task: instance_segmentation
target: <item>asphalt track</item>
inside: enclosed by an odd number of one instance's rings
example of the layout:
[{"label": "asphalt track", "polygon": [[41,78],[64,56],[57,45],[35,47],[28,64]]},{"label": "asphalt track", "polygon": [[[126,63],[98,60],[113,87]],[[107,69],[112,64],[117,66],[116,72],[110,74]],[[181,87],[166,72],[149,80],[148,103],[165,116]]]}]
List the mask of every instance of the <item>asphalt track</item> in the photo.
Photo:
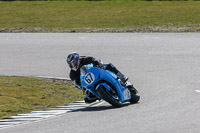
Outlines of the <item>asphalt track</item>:
[{"label": "asphalt track", "polygon": [[139,133],[200,133],[200,44],[200,33],[161,33],[112,33],[84,34],[80,33],[76,34],[47,33],[33,34],[22,33],[18,34],[0,34],[0,75],[36,76],[68,77],[69,70],[65,62],[66,55],[72,51],[76,51],[83,55],[88,55],[103,59],[105,63],[111,62],[125,74],[126,74],[140,93],[141,97],[140,103],[132,105],[128,103],[121,108],[114,108],[106,103],[96,107],[92,107],[65,114],[61,116],[38,122],[2,129],[0,129],[0,133],[86,133],[90,132],[97,133],[103,132],[110,133],[128,133],[132,132]]}]

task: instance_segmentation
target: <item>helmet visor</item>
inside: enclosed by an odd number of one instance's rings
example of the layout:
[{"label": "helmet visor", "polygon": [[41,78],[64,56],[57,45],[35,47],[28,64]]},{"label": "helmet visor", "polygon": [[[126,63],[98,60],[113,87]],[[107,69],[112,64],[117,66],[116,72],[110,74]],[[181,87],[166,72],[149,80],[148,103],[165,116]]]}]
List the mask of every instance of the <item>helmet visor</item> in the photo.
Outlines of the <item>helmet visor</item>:
[{"label": "helmet visor", "polygon": [[73,60],[71,63],[71,66],[72,70],[77,71],[79,64],[79,63]]}]

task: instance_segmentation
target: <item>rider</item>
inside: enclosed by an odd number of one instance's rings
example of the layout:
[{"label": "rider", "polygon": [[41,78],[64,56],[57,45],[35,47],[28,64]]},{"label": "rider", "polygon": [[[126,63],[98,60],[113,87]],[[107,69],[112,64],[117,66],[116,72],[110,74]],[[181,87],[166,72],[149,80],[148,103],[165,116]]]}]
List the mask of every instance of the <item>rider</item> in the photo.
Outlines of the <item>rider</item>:
[{"label": "rider", "polygon": [[[90,64],[92,63],[95,67],[99,66],[116,74],[119,79],[124,83],[129,79],[126,77],[118,70],[116,68],[113,64],[109,63],[110,64],[103,64],[99,61],[101,60],[97,60],[94,58],[93,57],[79,56],[79,54],[75,52],[73,52],[69,54],[66,59],[67,63],[71,69],[70,74],[70,79],[75,82],[74,83],[77,88],[82,89],[80,81],[80,68],[85,65]],[[94,95],[88,91],[86,91],[86,93],[84,97],[84,99],[86,103],[90,103],[95,102],[98,98]]]}]

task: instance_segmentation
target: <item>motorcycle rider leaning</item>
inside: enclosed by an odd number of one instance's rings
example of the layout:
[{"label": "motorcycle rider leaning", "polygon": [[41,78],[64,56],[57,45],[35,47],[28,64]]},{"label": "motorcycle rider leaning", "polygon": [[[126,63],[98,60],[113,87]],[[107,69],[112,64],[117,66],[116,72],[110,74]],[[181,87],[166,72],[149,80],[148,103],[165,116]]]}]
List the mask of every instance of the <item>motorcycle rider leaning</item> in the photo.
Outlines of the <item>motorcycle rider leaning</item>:
[{"label": "motorcycle rider leaning", "polygon": [[[124,83],[129,79],[123,75],[114,65],[110,63],[108,64],[103,64],[98,60],[92,57],[83,56],[79,56],[79,54],[75,52],[73,52],[68,55],[66,60],[67,62],[67,63],[71,69],[70,74],[70,79],[75,82],[74,83],[76,87],[83,90],[81,86],[80,79],[80,68],[85,65],[91,64],[91,63],[96,67],[100,67],[110,71],[116,74],[119,79]],[[84,99],[86,103],[90,103],[95,102],[98,98],[94,95],[88,91],[86,91],[84,98]]]}]

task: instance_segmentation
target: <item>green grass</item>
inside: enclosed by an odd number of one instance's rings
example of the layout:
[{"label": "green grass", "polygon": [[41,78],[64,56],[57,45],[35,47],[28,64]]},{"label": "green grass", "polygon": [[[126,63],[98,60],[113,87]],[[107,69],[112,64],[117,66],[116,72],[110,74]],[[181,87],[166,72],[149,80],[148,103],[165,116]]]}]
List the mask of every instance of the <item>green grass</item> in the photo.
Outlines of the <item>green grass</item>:
[{"label": "green grass", "polygon": [[116,29],[120,29],[139,28],[152,26],[167,27],[187,27],[196,29],[200,29],[200,2],[196,1],[155,1],[151,2],[143,1],[117,0],[119,1],[97,1],[99,2],[91,1],[28,1],[0,2],[0,29],[13,29],[30,30],[34,29],[39,30],[58,30],[81,29],[103,29],[107,28]]},{"label": "green grass", "polygon": [[20,113],[27,113],[34,110],[42,110],[44,109],[67,104],[78,100],[82,100],[83,99],[83,95],[82,91],[75,89],[71,83],[66,81],[65,82],[60,80],[44,79],[40,78],[20,77],[12,77],[0,76],[0,118],[6,117]]}]

